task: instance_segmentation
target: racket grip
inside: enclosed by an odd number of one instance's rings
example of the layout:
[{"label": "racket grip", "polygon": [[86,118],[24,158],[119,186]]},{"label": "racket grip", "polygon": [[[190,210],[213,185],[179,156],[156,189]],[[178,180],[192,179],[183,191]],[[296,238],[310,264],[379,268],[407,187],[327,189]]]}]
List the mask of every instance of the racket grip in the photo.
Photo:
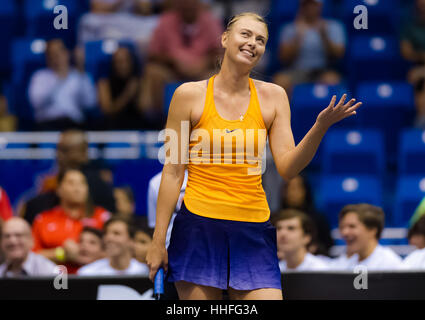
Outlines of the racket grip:
[{"label": "racket grip", "polygon": [[155,276],[154,283],[154,294],[155,300],[160,300],[162,296],[164,293],[164,270],[163,268],[159,268]]}]

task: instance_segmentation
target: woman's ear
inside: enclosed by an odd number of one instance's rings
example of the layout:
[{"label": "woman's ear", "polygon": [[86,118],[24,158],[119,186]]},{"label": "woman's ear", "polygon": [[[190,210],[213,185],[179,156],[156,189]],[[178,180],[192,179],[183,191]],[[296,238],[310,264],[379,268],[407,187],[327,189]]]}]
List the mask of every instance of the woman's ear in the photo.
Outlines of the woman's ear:
[{"label": "woman's ear", "polygon": [[223,33],[221,37],[221,43],[223,48],[226,49],[227,47],[228,31],[227,31],[223,32]]}]

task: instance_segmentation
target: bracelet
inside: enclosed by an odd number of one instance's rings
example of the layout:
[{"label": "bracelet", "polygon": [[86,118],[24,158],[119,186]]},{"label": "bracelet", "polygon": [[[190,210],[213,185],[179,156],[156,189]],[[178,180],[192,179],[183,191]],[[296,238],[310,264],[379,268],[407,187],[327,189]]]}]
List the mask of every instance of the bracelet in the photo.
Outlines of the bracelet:
[{"label": "bracelet", "polygon": [[65,260],[65,252],[64,248],[60,247],[58,247],[55,249],[55,253],[56,259],[60,262],[64,262]]}]

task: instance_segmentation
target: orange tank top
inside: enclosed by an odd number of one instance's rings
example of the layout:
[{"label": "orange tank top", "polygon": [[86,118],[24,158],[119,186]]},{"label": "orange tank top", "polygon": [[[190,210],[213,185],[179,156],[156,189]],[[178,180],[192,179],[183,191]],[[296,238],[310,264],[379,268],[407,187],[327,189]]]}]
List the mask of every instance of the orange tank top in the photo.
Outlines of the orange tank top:
[{"label": "orange tank top", "polygon": [[270,211],[262,184],[261,171],[267,136],[267,130],[263,120],[257,95],[253,80],[249,78],[250,100],[246,113],[238,120],[231,120],[223,119],[218,113],[215,107],[213,95],[214,76],[208,80],[206,99],[202,115],[198,123],[191,131],[189,147],[188,178],[184,199],[185,204],[190,212],[202,216],[217,219],[251,222],[266,222],[270,216]]}]

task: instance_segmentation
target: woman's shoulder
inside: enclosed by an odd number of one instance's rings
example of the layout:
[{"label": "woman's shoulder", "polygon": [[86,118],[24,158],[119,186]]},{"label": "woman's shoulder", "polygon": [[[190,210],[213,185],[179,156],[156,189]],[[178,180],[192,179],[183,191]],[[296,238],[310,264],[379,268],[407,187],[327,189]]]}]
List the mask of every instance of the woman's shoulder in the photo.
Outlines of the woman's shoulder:
[{"label": "woman's shoulder", "polygon": [[254,84],[259,95],[269,99],[279,99],[283,96],[286,96],[286,92],[285,89],[278,85],[271,82],[262,81],[262,80],[253,79],[254,83]]},{"label": "woman's shoulder", "polygon": [[209,80],[202,80],[198,81],[194,81],[182,83],[181,85],[176,88],[175,94],[177,94],[185,96],[194,96],[199,95],[206,92],[207,88],[207,81]]}]

